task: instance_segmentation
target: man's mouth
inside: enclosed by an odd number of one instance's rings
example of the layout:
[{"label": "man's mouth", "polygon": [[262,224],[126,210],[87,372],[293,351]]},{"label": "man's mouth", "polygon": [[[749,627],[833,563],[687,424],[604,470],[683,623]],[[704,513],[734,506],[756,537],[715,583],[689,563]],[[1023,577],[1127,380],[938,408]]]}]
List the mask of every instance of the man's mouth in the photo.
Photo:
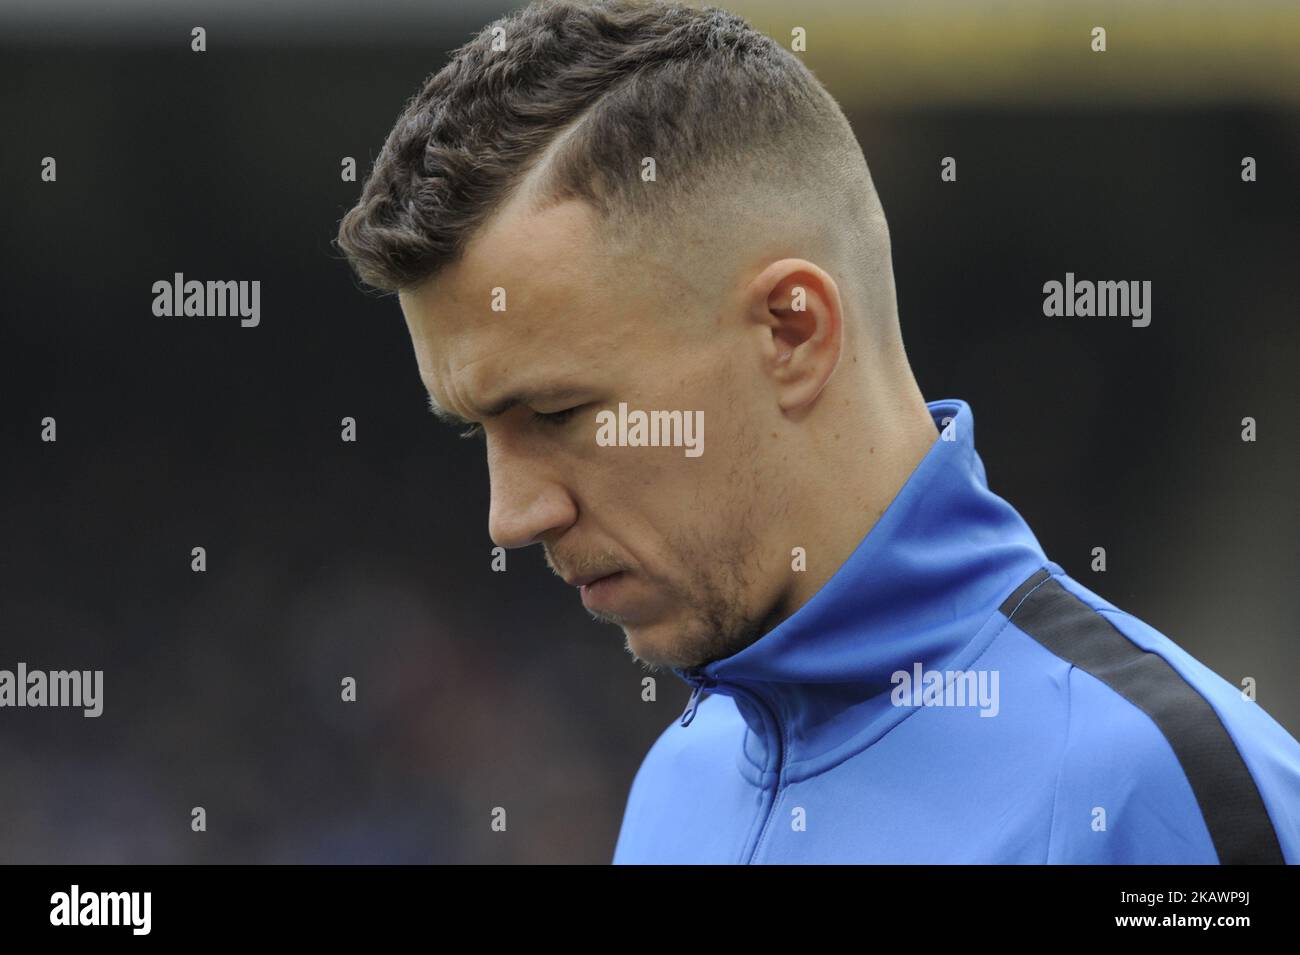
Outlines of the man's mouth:
[{"label": "man's mouth", "polygon": [[609,576],[619,573],[616,569],[615,571],[602,571],[583,575],[565,576],[563,578],[568,585],[580,588],[590,585]]},{"label": "man's mouth", "polygon": [[578,578],[573,582],[578,587],[584,606],[589,610],[611,609],[611,603],[615,599],[622,583],[626,580],[626,572],[620,570],[600,576],[590,575],[584,578]]}]

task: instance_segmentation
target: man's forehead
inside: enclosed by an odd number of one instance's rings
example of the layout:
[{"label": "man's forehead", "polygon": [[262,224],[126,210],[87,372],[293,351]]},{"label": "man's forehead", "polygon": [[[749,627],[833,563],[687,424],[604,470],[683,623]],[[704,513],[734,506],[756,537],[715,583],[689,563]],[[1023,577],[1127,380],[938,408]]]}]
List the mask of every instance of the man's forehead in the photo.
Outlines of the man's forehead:
[{"label": "man's forehead", "polygon": [[[414,342],[420,374],[436,414],[447,404],[445,417],[455,423],[459,403],[471,408],[468,413],[489,413],[487,409],[508,393],[542,393],[557,382],[574,380],[591,362],[582,358],[599,331],[561,334],[561,321],[546,322],[538,315],[515,314],[505,318],[499,315],[448,323],[446,328],[425,335]],[[431,306],[434,313],[441,307],[436,303]]]},{"label": "man's forehead", "polygon": [[464,257],[415,289],[399,296],[426,389],[430,392],[435,412],[445,404],[450,417],[456,414],[458,404],[479,411],[514,393],[537,393],[590,378],[594,366],[608,367],[636,306],[596,279],[600,271],[582,247],[570,248],[561,240],[570,233],[563,230],[542,238],[531,223],[516,233],[496,228],[485,241],[473,243]]},{"label": "man's forehead", "polygon": [[526,331],[530,322],[553,327],[555,315],[579,317],[591,312],[608,283],[602,278],[608,269],[601,250],[592,243],[591,210],[583,203],[571,200],[537,212],[516,200],[474,234],[461,255],[411,293],[403,293],[403,311],[413,310],[422,324],[443,333],[459,330],[492,332],[508,324],[516,335]]},{"label": "man's forehead", "polygon": [[631,315],[637,303],[620,300],[561,261],[530,271],[502,269],[473,283],[441,275],[414,292],[401,294],[402,309],[424,371],[443,374],[496,355],[523,354],[540,360],[551,349],[563,354],[607,347],[609,340],[619,333],[619,321]]},{"label": "man's forehead", "polygon": [[537,211],[520,199],[514,201],[484,224],[470,239],[462,254],[435,283],[444,286],[454,296],[480,296],[484,288],[503,287],[525,297],[557,288],[570,288],[576,275],[593,275],[602,270],[604,251],[595,242],[593,212],[585,203],[572,199]]}]

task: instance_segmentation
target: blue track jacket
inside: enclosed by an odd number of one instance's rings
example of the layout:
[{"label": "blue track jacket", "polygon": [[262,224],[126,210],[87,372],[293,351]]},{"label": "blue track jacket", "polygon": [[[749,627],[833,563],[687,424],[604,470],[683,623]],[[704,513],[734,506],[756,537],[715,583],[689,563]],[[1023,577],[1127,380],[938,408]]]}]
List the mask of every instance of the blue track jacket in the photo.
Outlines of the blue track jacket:
[{"label": "blue track jacket", "polygon": [[673,671],[694,688],[687,709],[656,740],[633,780],[613,860],[617,863],[1295,863],[1300,860],[1300,744],[1257,704],[1153,628],[1079,584],[1045,556],[1031,529],[1011,505],[990,491],[974,442],[974,417],[967,403],[953,399],[927,403],[940,435],[883,515],[833,577],[800,609],[743,651],[696,669]]}]

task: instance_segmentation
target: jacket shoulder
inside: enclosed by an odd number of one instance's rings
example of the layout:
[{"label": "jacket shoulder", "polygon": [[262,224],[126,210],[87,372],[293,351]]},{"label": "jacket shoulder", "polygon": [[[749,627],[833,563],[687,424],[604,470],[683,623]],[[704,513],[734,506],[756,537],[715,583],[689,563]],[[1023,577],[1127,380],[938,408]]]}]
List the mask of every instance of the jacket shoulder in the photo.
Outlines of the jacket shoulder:
[{"label": "jacket shoulder", "polygon": [[1256,703],[1150,625],[1108,602],[1064,573],[1046,573],[1009,599],[1003,609],[1015,627],[1070,664],[1068,729],[1058,781],[1049,862],[1282,863],[1300,860],[1300,744]]}]

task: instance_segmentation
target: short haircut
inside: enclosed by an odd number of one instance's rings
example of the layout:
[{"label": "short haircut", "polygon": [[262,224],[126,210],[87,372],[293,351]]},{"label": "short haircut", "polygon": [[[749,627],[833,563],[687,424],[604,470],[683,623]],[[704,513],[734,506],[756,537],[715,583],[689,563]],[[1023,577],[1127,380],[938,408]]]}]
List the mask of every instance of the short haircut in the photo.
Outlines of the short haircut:
[{"label": "short haircut", "polygon": [[[862,299],[864,308],[894,310],[887,227],[860,147],[840,107],[798,57],[730,12],[660,0],[541,0],[493,22],[460,48],[405,106],[375,162],[359,200],[341,221],[336,242],[366,284],[392,293],[413,289],[459,258],[473,235],[517,193],[539,208],[577,197],[596,210],[602,240],[609,246],[677,251],[692,243],[693,268],[724,266],[716,246],[779,233],[805,258],[812,252],[839,264],[840,271],[816,259],[836,280],[872,292],[885,281],[889,300]],[[642,180],[643,158],[655,159],[656,182]]]}]

